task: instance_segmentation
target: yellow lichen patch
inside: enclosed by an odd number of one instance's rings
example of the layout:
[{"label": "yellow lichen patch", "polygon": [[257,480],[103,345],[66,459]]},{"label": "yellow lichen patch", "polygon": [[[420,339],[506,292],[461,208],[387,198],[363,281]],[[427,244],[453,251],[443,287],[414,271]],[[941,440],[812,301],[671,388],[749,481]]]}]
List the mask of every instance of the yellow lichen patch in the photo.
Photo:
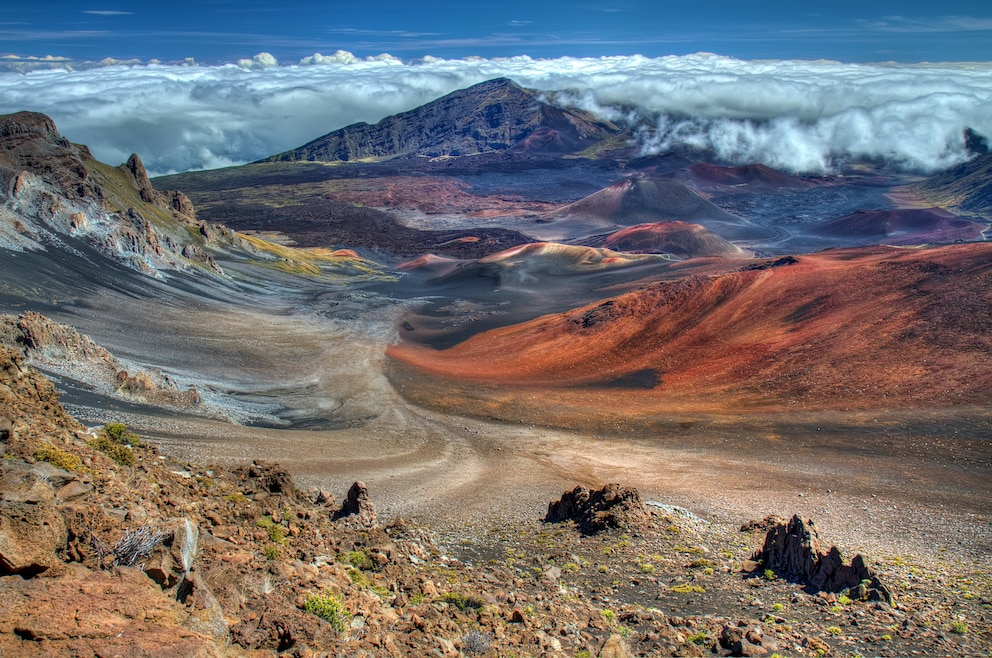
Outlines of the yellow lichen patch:
[{"label": "yellow lichen patch", "polygon": [[333,250],[326,248],[298,248],[274,243],[253,235],[238,233],[240,237],[260,251],[276,258],[272,265],[277,268],[288,273],[304,275],[319,275],[329,270],[348,270],[353,273],[360,274],[375,275],[380,273],[377,264],[361,257],[356,252],[346,249]]}]

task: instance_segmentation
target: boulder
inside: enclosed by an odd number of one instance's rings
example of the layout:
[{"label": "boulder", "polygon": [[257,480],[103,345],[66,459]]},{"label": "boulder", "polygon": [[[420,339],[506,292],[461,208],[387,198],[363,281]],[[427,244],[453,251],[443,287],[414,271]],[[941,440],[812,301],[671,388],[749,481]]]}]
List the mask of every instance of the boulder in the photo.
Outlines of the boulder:
[{"label": "boulder", "polygon": [[90,570],[73,564],[61,578],[3,578],[0,588],[0,651],[4,656],[47,655],[153,656],[160,657],[199,656],[224,656],[224,644],[213,637],[193,630],[182,624],[189,617],[181,604],[161,594],[161,590],[138,569],[121,567],[113,572]]},{"label": "boulder", "polygon": [[796,514],[790,521],[777,523],[768,530],[762,548],[752,556],[752,560],[758,561],[765,567],[780,576],[806,585],[809,591],[818,592],[848,593],[851,598],[884,601],[891,604],[892,598],[889,590],[868,567],[863,557],[857,554],[848,565],[835,545],[823,550],[812,519],[804,521]]},{"label": "boulder", "polygon": [[34,576],[62,563],[59,553],[64,549],[67,539],[66,525],[56,506],[55,492],[46,471],[55,471],[71,478],[68,474],[46,463],[42,468],[10,460],[4,460],[0,477],[0,575]]},{"label": "boulder", "polygon": [[262,492],[267,494],[284,495],[296,497],[297,490],[288,472],[277,464],[255,460],[250,466],[237,468],[232,472],[241,480],[246,492]]},{"label": "boulder", "polygon": [[550,523],[575,521],[583,535],[592,535],[613,528],[628,529],[640,527],[646,524],[650,516],[641,501],[636,489],[624,487],[618,484],[608,484],[599,490],[593,491],[580,486],[563,494],[559,500],[550,503],[544,521]]},{"label": "boulder", "polygon": [[349,519],[362,527],[371,528],[377,525],[377,515],[366,486],[363,482],[355,481],[351,487],[339,511],[335,513],[334,520]]}]

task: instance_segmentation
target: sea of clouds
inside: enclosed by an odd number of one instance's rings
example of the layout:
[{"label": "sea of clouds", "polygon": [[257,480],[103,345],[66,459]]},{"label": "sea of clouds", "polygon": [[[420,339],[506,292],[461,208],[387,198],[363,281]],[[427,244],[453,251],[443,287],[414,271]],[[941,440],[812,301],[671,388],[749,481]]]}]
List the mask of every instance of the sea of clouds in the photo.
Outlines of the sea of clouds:
[{"label": "sea of clouds", "polygon": [[123,162],[133,152],[139,153],[151,172],[157,174],[241,164],[301,145],[333,130],[358,121],[370,122],[423,104],[452,91],[495,77],[509,77],[527,88],[565,92],[558,98],[632,128],[645,155],[685,146],[712,150],[724,162],[760,163],[795,173],[825,173],[850,160],[880,159],[907,171],[934,172],[967,159],[961,132],[967,127],[992,137],[992,64],[847,64],[825,61],[745,61],[709,54],[648,58],[639,56],[542,59],[528,57],[400,60],[388,55],[360,59],[342,50],[330,56],[316,54],[289,65],[266,53],[227,65],[171,64],[109,61],[74,68],[60,63],[0,72],[0,114],[29,109],[50,115],[69,140],[89,145],[97,158],[110,163]]}]

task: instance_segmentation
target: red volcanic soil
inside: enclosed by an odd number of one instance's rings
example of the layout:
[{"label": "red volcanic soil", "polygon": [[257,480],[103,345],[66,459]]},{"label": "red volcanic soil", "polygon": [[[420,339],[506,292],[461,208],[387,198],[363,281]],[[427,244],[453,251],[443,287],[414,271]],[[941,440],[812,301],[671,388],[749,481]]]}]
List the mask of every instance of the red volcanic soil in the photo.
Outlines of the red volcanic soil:
[{"label": "red volcanic soil", "polygon": [[[561,313],[482,333],[443,351],[403,342],[387,350],[403,377],[437,384],[424,404],[473,405],[465,411],[496,416],[524,417],[530,407],[631,418],[681,412],[736,413],[754,411],[929,408],[992,403],[992,244],[974,243],[927,249],[872,247],[839,250],[769,262],[713,276],[696,275],[646,285],[643,289]],[[493,395],[465,394],[472,387],[489,389]]]},{"label": "red volcanic soil", "polygon": [[670,220],[690,220],[704,218],[735,222],[743,221],[714,205],[685,186],[675,181],[635,178],[629,178],[614,184],[589,196],[555,210],[551,215],[565,217],[571,216],[603,219],[615,224],[628,225],[647,221]]},{"label": "red volcanic soil", "polygon": [[880,241],[894,245],[905,245],[980,240],[985,224],[962,218],[940,208],[922,209],[870,210],[863,210],[820,224],[811,231],[816,234],[849,240]]},{"label": "red volcanic soil", "polygon": [[685,259],[706,256],[715,256],[731,258],[749,257],[749,253],[713,233],[701,225],[678,221],[641,224],[626,228],[592,241],[587,241],[590,246],[601,246],[617,251],[629,253],[668,253]]},{"label": "red volcanic soil", "polygon": [[800,179],[784,174],[762,164],[754,164],[728,167],[709,163],[697,163],[687,168],[687,172],[694,182],[705,185],[721,185],[730,186],[747,185],[753,188],[758,187],[778,190],[783,189],[805,187],[806,183]]},{"label": "red volcanic soil", "polygon": [[447,177],[411,176],[399,176],[335,180],[325,184],[331,188],[321,195],[325,199],[378,208],[414,209],[427,215],[456,214],[472,217],[511,216],[547,211],[553,204],[510,197],[506,195],[486,196],[470,194],[470,184]]}]

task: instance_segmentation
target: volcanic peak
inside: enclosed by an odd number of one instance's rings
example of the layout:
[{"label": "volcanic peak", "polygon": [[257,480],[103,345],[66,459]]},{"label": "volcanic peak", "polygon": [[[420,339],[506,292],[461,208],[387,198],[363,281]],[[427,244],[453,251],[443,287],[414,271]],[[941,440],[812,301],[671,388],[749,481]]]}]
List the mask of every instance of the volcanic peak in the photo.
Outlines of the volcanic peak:
[{"label": "volcanic peak", "polygon": [[670,221],[640,224],[628,227],[604,236],[595,236],[586,242],[592,246],[599,246],[626,253],[668,253],[683,259],[711,256],[734,258],[743,258],[749,255],[747,251],[722,238],[701,225],[682,221]]},{"label": "volcanic peak", "polygon": [[372,158],[387,158],[415,155],[431,157],[469,155],[507,150],[516,146],[527,150],[574,152],[619,132],[616,126],[580,111],[559,107],[540,100],[537,92],[523,88],[506,78],[497,78],[452,93],[418,108],[385,118],[373,126],[364,122],[353,124],[325,135],[301,147],[268,158],[262,161],[351,161]]}]

